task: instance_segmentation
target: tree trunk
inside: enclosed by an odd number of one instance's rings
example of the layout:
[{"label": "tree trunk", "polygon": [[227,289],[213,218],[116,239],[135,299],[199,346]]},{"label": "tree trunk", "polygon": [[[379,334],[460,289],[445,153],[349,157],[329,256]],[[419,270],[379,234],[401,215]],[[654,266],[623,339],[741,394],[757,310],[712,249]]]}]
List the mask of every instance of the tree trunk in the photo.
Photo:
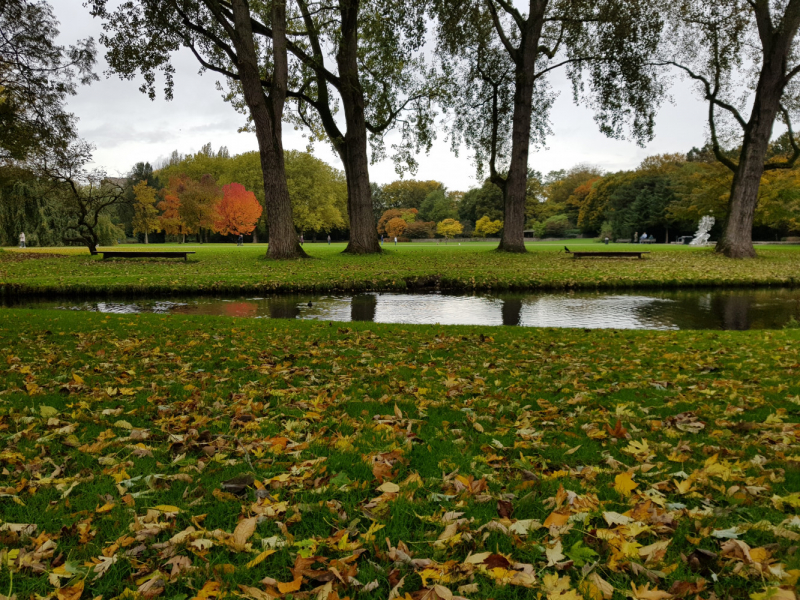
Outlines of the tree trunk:
[{"label": "tree trunk", "polygon": [[762,69],[750,120],[746,129],[739,158],[739,163],[734,175],[728,206],[728,213],[722,237],[717,245],[716,250],[731,258],[755,258],[756,254],[752,242],[752,231],[761,178],[764,172],[764,163],[772,132],[774,121],[779,108],[780,98],[782,92],[780,80],[766,76]]},{"label": "tree trunk", "polygon": [[340,6],[342,25],[342,38],[336,58],[342,83],[340,92],[345,115],[346,131],[343,144],[340,143],[339,152],[344,164],[348,190],[348,211],[350,223],[350,240],[344,252],[354,254],[380,253],[382,251],[374,224],[372,198],[369,177],[369,166],[367,150],[367,130],[366,125],[364,92],[360,82],[357,62],[358,16],[359,0],[340,0]]},{"label": "tree trunk", "polygon": [[297,258],[307,256],[298,243],[293,223],[291,205],[286,182],[281,123],[285,98],[288,72],[286,50],[285,27],[285,3],[279,0],[273,3],[273,86],[268,100],[263,91],[250,18],[250,12],[246,0],[233,0],[231,4],[234,16],[235,34],[232,38],[239,58],[238,70],[245,99],[252,116],[260,152],[260,158],[264,181],[266,213],[270,223],[270,238],[267,256],[274,259]]},{"label": "tree trunk", "polygon": [[148,233],[149,232],[145,231],[144,242],[145,244],[149,244],[148,237]]},{"label": "tree trunk", "polygon": [[512,144],[511,157],[508,174],[503,188],[504,196],[504,223],[502,235],[498,250],[502,251],[522,253],[526,252],[524,236],[525,210],[532,110],[532,95],[535,79],[535,64],[539,49],[539,42],[548,0],[531,0],[529,16],[522,34],[516,65],[516,82],[514,98],[514,109],[512,125]]}]

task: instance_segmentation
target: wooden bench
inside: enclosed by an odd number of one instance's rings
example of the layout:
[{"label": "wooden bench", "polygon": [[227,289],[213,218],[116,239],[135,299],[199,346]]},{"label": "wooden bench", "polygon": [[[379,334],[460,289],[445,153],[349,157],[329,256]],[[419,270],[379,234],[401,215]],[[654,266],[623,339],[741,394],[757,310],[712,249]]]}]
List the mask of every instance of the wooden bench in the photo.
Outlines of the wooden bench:
[{"label": "wooden bench", "polygon": [[630,258],[635,257],[641,259],[643,254],[649,254],[649,251],[570,251],[565,245],[565,252],[573,255],[573,258],[591,257],[604,258]]},{"label": "wooden bench", "polygon": [[96,251],[91,253],[94,255],[103,254],[103,260],[110,258],[184,258],[185,261],[188,261],[188,254],[195,254],[195,251]]}]

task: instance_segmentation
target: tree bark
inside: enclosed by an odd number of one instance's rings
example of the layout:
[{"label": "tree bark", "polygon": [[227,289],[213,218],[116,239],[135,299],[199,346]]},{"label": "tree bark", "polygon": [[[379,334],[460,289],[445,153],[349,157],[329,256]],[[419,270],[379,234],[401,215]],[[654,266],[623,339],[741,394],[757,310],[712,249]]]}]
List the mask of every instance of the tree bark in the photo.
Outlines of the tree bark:
[{"label": "tree bark", "polygon": [[737,168],[734,174],[728,206],[728,213],[723,234],[715,250],[731,258],[755,258],[756,254],[752,243],[752,231],[761,178],[764,172],[764,163],[772,133],[774,121],[780,106],[780,98],[782,94],[782,69],[770,69],[765,63],[760,76],[750,120],[746,128]]},{"label": "tree bark", "polygon": [[345,117],[346,129],[343,143],[339,145],[339,152],[344,164],[348,191],[348,211],[350,223],[350,240],[344,252],[354,254],[380,253],[382,251],[374,224],[372,198],[369,177],[369,165],[367,149],[367,135],[364,92],[360,82],[358,68],[358,20],[359,0],[340,0],[340,9],[342,24],[342,38],[336,58],[341,82],[340,90]]},{"label": "tree bark", "polygon": [[288,71],[285,31],[285,1],[277,0],[273,3],[273,83],[269,99],[263,93],[252,29],[250,11],[246,0],[232,0],[231,5],[233,11],[235,32],[232,36],[239,60],[238,70],[245,99],[252,116],[260,152],[260,160],[264,179],[265,205],[270,225],[270,237],[267,257],[275,259],[298,258],[307,256],[299,244],[293,223],[291,205],[286,181],[281,122],[285,100]]},{"label": "tree bark", "polygon": [[145,232],[145,238],[144,242],[145,244],[149,244],[148,238],[148,234],[146,230]]},{"label": "tree bark", "polygon": [[522,253],[526,252],[524,236],[525,210],[532,111],[532,96],[535,79],[535,66],[547,3],[547,0],[531,0],[528,16],[516,56],[512,56],[516,65],[516,79],[512,128],[512,149],[508,174],[502,187],[504,195],[504,225],[498,251]]}]

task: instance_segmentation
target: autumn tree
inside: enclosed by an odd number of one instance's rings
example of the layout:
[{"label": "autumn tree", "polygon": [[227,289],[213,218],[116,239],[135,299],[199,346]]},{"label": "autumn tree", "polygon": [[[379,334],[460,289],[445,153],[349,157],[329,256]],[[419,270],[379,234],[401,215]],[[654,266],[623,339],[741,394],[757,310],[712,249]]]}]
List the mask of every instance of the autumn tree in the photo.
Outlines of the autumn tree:
[{"label": "autumn tree", "polygon": [[147,180],[142,180],[133,187],[134,199],[134,214],[132,222],[134,234],[140,233],[144,234],[145,245],[149,243],[148,236],[149,232],[154,231],[160,231],[160,224],[158,212],[155,205],[156,201],[157,190],[147,184]]},{"label": "autumn tree", "polygon": [[[800,56],[796,41],[800,18],[800,0],[773,2],[766,0],[716,0],[710,4],[702,0],[683,0],[665,4],[671,27],[665,30],[665,64],[673,66],[695,82],[698,92],[708,104],[708,123],[713,153],[717,160],[733,174],[723,234],[715,249],[731,258],[756,257],[752,239],[752,231],[762,177],[765,172],[792,168],[800,156],[800,148],[795,139],[792,123],[800,106],[800,87],[797,76],[800,71]],[[767,155],[776,119],[787,128],[791,153],[770,161]],[[734,158],[724,148],[726,140],[729,147],[739,148]]]},{"label": "autumn tree", "polygon": [[386,223],[385,230],[386,234],[391,238],[398,237],[402,236],[406,229],[408,224],[405,220],[400,217],[394,217]]},{"label": "autumn tree", "polygon": [[388,223],[394,219],[400,219],[407,225],[416,221],[417,219],[418,213],[417,209],[390,209],[385,211],[379,220],[377,228],[378,234],[383,234],[390,235],[388,228]]},{"label": "autumn tree", "polygon": [[432,221],[427,221],[417,220],[407,224],[404,232],[404,236],[409,238],[418,239],[433,238],[435,235],[436,223]]},{"label": "autumn tree", "polygon": [[495,234],[502,230],[503,226],[503,222],[499,220],[492,221],[488,216],[484,216],[476,221],[474,232],[478,237],[484,237]]},{"label": "autumn tree", "polygon": [[[204,70],[210,70],[224,77],[233,91],[230,98],[237,107],[246,112],[257,139],[264,184],[264,201],[270,225],[269,257],[278,259],[306,256],[296,237],[285,173],[282,128],[289,76],[286,29],[286,2],[281,0],[268,3],[253,3],[252,9],[247,0],[178,0],[171,2],[156,0],[132,0],[111,8],[105,0],[87,0],[93,15],[103,19],[105,32],[101,39],[108,49],[106,56],[111,70],[127,80],[141,72],[145,82],[140,89],[154,99],[157,74],[162,73],[166,79],[165,96],[171,100],[174,83],[171,56],[182,47],[192,52]],[[263,30],[269,31],[269,44],[264,44]]]},{"label": "autumn tree", "polygon": [[438,223],[436,227],[437,233],[447,239],[455,237],[463,232],[463,226],[459,221],[449,218]]},{"label": "autumn tree", "polygon": [[168,187],[162,190],[163,200],[156,205],[161,212],[159,219],[160,226],[166,234],[181,236],[181,243],[185,242],[185,237],[187,233],[191,233],[181,215],[181,201],[178,195],[173,189]]},{"label": "autumn tree", "polygon": [[216,218],[214,222],[214,229],[224,235],[232,234],[237,235],[250,234],[254,229],[263,209],[253,193],[246,190],[244,186],[238,183],[233,183],[222,186],[222,199],[215,207]]},{"label": "autumn tree", "polygon": [[656,4],[627,0],[529,0],[524,6],[503,0],[432,0],[432,10],[437,19],[439,54],[453,62],[457,78],[454,95],[452,129],[454,146],[462,143],[474,152],[480,177],[487,167],[490,180],[504,192],[504,229],[498,250],[525,253],[524,235],[529,149],[532,144],[543,143],[549,130],[548,113],[556,98],[547,88],[546,75],[563,66],[574,85],[575,95],[592,106],[602,133],[617,138],[626,132],[638,141],[652,138],[654,107],[662,95],[657,69],[649,59],[656,51],[662,24]]},{"label": "autumn tree", "polygon": [[215,218],[215,207],[222,197],[221,190],[212,176],[207,174],[196,180],[184,175],[171,178],[169,184],[170,195],[178,198],[177,215],[180,225],[175,233],[183,236],[185,242],[185,235],[194,233],[198,235],[198,242],[203,241],[201,236],[214,228]]}]

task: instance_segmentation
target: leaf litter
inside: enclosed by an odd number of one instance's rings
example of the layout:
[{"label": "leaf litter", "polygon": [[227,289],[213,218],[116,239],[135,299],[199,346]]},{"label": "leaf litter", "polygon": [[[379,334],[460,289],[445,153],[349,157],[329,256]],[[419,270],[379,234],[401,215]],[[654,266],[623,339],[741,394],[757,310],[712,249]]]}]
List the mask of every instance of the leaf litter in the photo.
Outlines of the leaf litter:
[{"label": "leaf litter", "polygon": [[404,600],[532,597],[550,600],[717,598],[795,600],[800,568],[800,364],[797,333],[626,332],[382,326],[281,322],[242,327],[237,320],[144,316],[131,317],[1,311],[3,383],[0,393],[0,587],[18,598],[250,598],[400,598]]}]

